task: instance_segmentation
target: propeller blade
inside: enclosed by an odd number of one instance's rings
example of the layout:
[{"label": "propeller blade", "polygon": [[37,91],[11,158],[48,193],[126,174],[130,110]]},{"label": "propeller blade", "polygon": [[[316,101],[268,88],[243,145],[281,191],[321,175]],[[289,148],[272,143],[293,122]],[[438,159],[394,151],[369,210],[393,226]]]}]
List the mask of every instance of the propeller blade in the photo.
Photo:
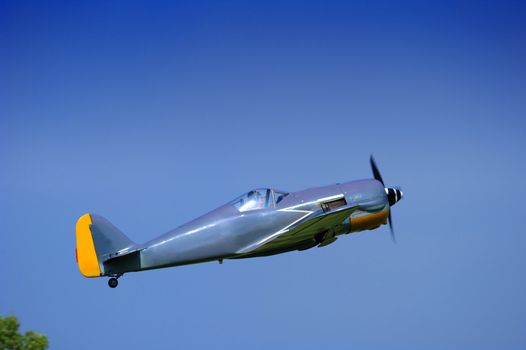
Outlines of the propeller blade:
[{"label": "propeller blade", "polygon": [[376,164],[374,159],[373,155],[371,155],[370,160],[371,167],[373,174],[374,178],[384,184],[383,180]]},{"label": "propeller blade", "polygon": [[391,236],[393,243],[396,243],[396,239],[395,235],[392,221],[391,212],[389,212],[388,220],[390,229]]},{"label": "propeller blade", "polygon": [[379,170],[374,159],[373,155],[371,153],[370,163],[374,178],[380,182],[381,182],[388,194],[389,204],[389,208],[388,221],[390,229],[391,238],[394,244],[396,243],[396,239],[394,231],[391,213],[391,206],[395,204],[398,200],[402,198],[403,194],[401,190],[397,190],[390,188],[385,188],[384,182],[382,178]]}]

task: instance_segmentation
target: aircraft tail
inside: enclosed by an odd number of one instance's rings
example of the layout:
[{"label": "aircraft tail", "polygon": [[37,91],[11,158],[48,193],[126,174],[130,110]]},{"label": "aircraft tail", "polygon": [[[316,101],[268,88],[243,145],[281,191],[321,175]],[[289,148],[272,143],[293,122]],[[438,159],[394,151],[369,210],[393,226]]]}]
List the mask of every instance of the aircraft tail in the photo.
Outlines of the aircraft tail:
[{"label": "aircraft tail", "polygon": [[94,214],[86,214],[78,219],[76,226],[76,252],[77,262],[81,273],[86,277],[98,277],[106,274],[104,262],[120,254],[137,251],[135,243],[131,241],[128,237],[106,219],[100,215]]}]

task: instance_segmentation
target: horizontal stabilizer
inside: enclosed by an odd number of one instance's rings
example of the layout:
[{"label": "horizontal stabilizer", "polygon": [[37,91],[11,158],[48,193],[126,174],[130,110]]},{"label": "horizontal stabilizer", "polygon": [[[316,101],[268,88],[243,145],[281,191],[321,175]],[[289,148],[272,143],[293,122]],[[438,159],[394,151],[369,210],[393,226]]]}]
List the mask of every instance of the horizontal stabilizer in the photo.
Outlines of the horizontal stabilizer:
[{"label": "horizontal stabilizer", "polygon": [[142,249],[134,249],[134,250],[113,254],[107,260],[103,261],[104,268],[105,274],[117,274],[127,272],[140,270],[141,266],[140,253]]}]

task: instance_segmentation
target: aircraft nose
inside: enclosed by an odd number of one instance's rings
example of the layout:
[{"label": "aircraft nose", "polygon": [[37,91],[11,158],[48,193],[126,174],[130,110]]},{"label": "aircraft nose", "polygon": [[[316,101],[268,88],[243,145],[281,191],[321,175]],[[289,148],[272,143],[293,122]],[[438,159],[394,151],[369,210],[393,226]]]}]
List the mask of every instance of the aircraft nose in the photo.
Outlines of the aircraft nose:
[{"label": "aircraft nose", "polygon": [[392,206],[397,203],[397,202],[403,198],[403,193],[401,190],[394,188],[385,188],[385,189],[389,203],[390,206]]}]

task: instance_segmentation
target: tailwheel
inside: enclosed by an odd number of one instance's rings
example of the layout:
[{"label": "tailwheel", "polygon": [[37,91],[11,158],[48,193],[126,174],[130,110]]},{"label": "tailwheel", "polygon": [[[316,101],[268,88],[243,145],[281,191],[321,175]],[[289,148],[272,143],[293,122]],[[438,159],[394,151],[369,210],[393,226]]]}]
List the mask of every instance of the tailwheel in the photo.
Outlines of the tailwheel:
[{"label": "tailwheel", "polygon": [[118,286],[118,282],[117,278],[113,277],[108,280],[108,286],[111,288],[116,288]]},{"label": "tailwheel", "polygon": [[108,286],[111,288],[116,288],[118,285],[118,278],[119,278],[124,274],[120,273],[116,273],[118,274],[113,274],[109,275],[112,277],[108,280]]}]

